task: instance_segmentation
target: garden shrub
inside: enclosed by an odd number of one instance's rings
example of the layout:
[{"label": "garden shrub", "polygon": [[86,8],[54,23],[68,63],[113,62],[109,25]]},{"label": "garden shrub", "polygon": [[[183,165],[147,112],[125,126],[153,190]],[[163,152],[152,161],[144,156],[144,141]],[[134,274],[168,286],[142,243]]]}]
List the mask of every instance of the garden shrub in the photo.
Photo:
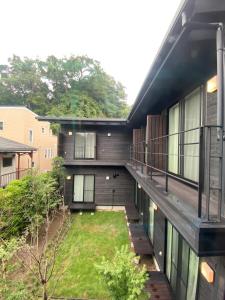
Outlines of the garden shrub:
[{"label": "garden shrub", "polygon": [[141,267],[135,264],[135,259],[136,257],[134,253],[130,252],[126,246],[125,246],[118,250],[117,248],[114,258],[111,260],[107,260],[103,256],[102,262],[98,265],[96,267],[113,300],[135,300],[140,299],[141,293],[143,296],[143,289],[146,281],[148,277],[145,266]]}]

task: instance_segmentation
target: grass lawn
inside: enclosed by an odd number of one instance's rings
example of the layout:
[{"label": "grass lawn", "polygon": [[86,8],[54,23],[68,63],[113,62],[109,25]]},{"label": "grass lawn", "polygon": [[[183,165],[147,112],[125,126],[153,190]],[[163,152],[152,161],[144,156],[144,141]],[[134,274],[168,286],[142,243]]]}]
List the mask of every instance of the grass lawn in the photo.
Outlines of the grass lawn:
[{"label": "grass lawn", "polygon": [[97,212],[93,215],[84,212],[83,215],[76,214],[72,215],[72,225],[65,239],[62,244],[59,255],[57,258],[56,269],[64,270],[64,273],[61,279],[57,282],[54,296],[76,297],[98,299],[105,300],[110,299],[106,289],[104,287],[95,269],[95,264],[101,261],[102,255],[109,259],[114,255],[115,247],[120,247],[123,245],[129,244],[128,232],[123,212]]}]

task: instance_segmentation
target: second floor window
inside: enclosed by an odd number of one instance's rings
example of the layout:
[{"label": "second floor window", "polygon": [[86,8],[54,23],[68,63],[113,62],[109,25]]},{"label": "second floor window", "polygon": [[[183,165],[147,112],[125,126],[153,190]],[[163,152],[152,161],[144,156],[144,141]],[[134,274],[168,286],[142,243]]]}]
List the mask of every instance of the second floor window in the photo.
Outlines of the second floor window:
[{"label": "second floor window", "polygon": [[4,128],[3,122],[1,120],[0,122],[0,130],[3,130]]},{"label": "second floor window", "polygon": [[31,130],[29,130],[28,136],[29,142],[33,143],[31,142],[33,142],[33,131]]},{"label": "second floor window", "polygon": [[75,159],[94,159],[95,157],[96,136],[97,135],[93,132],[76,132],[75,135]]}]

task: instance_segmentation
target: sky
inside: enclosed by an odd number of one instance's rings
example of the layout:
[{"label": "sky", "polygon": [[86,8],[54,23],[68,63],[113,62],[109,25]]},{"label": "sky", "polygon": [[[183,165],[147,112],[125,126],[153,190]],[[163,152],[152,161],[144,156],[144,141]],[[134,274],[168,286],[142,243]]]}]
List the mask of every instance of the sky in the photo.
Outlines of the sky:
[{"label": "sky", "polygon": [[1,15],[0,20],[1,35],[0,42],[0,64],[6,63],[8,58],[14,54],[33,58],[38,57],[43,59],[50,55],[61,57],[73,55],[86,55],[99,61],[106,72],[121,82],[125,86],[129,105],[133,103],[147,74],[179,5],[181,0],[5,0],[0,2]]}]

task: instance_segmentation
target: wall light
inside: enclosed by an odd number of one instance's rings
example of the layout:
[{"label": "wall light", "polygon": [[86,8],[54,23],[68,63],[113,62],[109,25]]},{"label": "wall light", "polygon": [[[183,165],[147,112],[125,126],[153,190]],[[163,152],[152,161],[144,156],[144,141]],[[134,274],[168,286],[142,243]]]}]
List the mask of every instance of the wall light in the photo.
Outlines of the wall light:
[{"label": "wall light", "polygon": [[66,178],[67,180],[71,180],[71,176],[67,176]]},{"label": "wall light", "polygon": [[210,79],[207,83],[207,91],[208,93],[212,93],[216,91],[217,89],[217,76],[214,76],[214,77]]},{"label": "wall light", "polygon": [[202,262],[201,265],[201,273],[205,279],[206,279],[208,283],[213,283],[214,281],[214,272],[212,268],[205,262]]},{"label": "wall light", "polygon": [[156,204],[153,202],[153,208],[156,212],[158,208]]},{"label": "wall light", "polygon": [[107,136],[110,137],[111,137],[111,133],[108,133]]},{"label": "wall light", "polygon": [[108,176],[106,176],[106,180],[109,180],[111,178]]},{"label": "wall light", "polygon": [[68,134],[70,136],[74,135],[73,134],[72,131],[69,131]]},{"label": "wall light", "polygon": [[138,188],[141,189],[141,185],[139,184],[138,183]]}]

